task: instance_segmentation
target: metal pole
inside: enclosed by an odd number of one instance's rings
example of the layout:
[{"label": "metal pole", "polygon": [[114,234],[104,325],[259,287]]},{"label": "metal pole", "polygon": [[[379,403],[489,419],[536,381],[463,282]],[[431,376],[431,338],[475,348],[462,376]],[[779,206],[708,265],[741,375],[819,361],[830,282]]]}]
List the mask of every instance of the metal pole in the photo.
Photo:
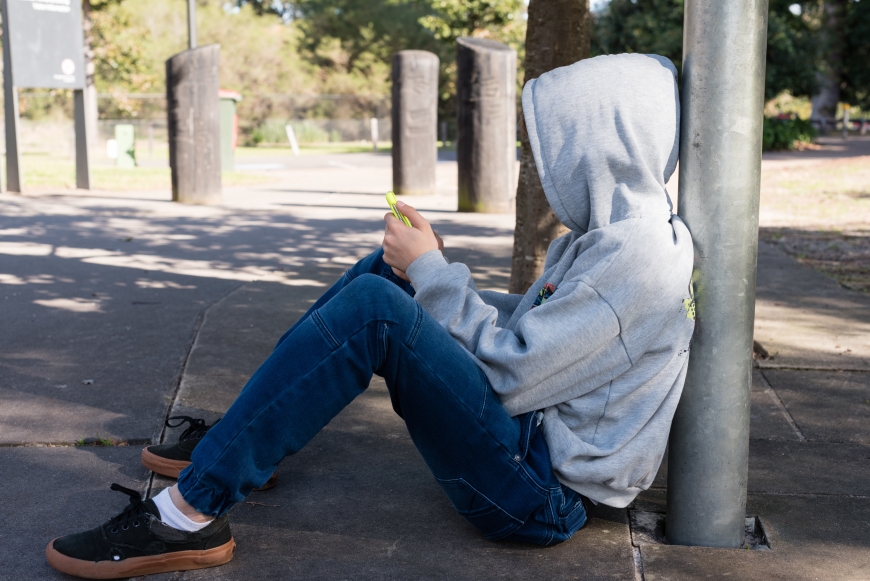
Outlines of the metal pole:
[{"label": "metal pole", "polygon": [[18,89],[13,84],[10,44],[9,25],[7,2],[2,2],[3,36],[2,41],[3,49],[3,66],[5,133],[6,163],[6,190],[18,193],[22,192],[23,181],[21,173],[20,152],[18,147],[19,141],[19,112]]},{"label": "metal pole", "polygon": [[88,109],[86,101],[86,90],[80,89],[74,90],[74,116],[76,153],[75,157],[76,169],[76,187],[80,189],[91,190],[91,175],[89,163],[88,136],[88,126],[90,125],[88,117]]},{"label": "metal pole", "polygon": [[669,449],[666,534],[669,543],[732,548],[743,544],[748,465],[749,410],[757,254],[758,215],[768,0],[687,0],[685,7],[679,200],[679,213],[692,233],[695,250],[694,280],[697,318],[683,394],[671,430]]},{"label": "metal pole", "polygon": [[189,45],[189,49],[193,49],[197,47],[196,11],[195,4],[195,0],[188,0],[187,4],[188,8],[188,23]]}]

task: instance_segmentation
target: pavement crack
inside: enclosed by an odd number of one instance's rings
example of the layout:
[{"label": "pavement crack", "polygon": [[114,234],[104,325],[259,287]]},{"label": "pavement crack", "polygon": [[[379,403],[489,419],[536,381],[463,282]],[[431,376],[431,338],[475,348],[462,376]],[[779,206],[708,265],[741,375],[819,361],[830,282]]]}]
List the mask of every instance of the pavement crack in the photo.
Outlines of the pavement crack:
[{"label": "pavement crack", "polygon": [[753,495],[781,496],[788,497],[815,498],[819,497],[826,498],[846,498],[864,500],[870,500],[870,495],[851,494],[819,493],[782,492],[762,491],[748,491],[748,494]]},{"label": "pavement crack", "polygon": [[635,574],[635,581],[645,581],[641,549],[639,547],[632,545],[633,560],[634,564]]},{"label": "pavement crack", "polygon": [[[166,421],[171,415],[173,410],[177,404],[181,385],[183,380],[186,369],[189,363],[191,354],[198,343],[199,339],[200,333],[206,322],[210,311],[229,297],[244,287],[246,283],[240,283],[228,291],[200,312],[196,318],[190,340],[178,373],[174,379],[174,388],[170,399],[170,403],[167,407],[164,415],[157,442],[162,444],[166,434]],[[149,498],[153,487],[155,474],[153,472],[148,480],[145,491],[145,497]]]},{"label": "pavement crack", "polygon": [[0,443],[0,448],[46,447],[46,448],[61,447],[114,447],[135,446],[153,444],[152,438],[134,438],[132,439],[111,439],[112,444],[105,446],[90,443],[84,444],[75,441],[69,442],[30,442],[8,443]]},{"label": "pavement crack", "polygon": [[[758,495],[794,497],[803,498],[847,498],[863,500],[870,500],[870,495],[835,493],[809,492],[794,492],[750,490],[746,490],[748,495]],[[668,489],[663,486],[652,486],[647,490],[651,490],[664,492]]]},{"label": "pavement crack", "polygon": [[799,441],[804,441],[808,440],[787,408],[765,374],[763,369],[759,369],[759,373],[764,381],[764,391],[770,398],[774,404],[780,411],[786,421],[793,430]]},{"label": "pavement crack", "polygon": [[870,369],[863,367],[859,368],[855,367],[840,367],[818,366],[805,366],[784,364],[786,365],[770,364],[765,363],[761,364],[757,360],[754,367],[762,371],[766,370],[771,371],[809,371],[832,372],[843,372],[870,373]]}]

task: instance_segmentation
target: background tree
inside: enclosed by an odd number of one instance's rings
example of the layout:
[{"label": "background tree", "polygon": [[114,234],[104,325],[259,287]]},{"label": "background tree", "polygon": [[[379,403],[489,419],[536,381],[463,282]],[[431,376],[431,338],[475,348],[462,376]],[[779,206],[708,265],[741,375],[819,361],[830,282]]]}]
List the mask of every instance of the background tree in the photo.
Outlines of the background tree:
[{"label": "background tree", "polygon": [[847,102],[860,107],[865,113],[870,111],[870,1],[864,0],[859,2],[854,0],[847,3],[845,45],[843,56],[842,78],[843,82],[843,99]]},{"label": "background tree", "polygon": [[681,71],[682,55],[684,0],[612,0],[605,8],[594,15],[594,22],[591,51],[594,56],[604,54],[615,54],[625,52],[653,53],[670,58]]},{"label": "background tree", "polygon": [[325,71],[388,77],[392,55],[400,50],[414,49],[431,51],[440,58],[439,117],[452,120],[455,116],[455,39],[465,35],[488,38],[509,44],[522,56],[522,41],[525,31],[522,0],[298,0],[294,2],[270,2],[266,0],[234,0],[237,6],[250,6],[260,15],[278,15],[286,22],[293,22],[299,31],[299,54],[309,63]]},{"label": "background tree", "polygon": [[526,33],[526,25],[522,16],[523,4],[521,0],[430,0],[429,5],[432,12],[420,19],[420,23],[439,43],[441,52],[435,51],[441,61],[439,85],[439,118],[451,120],[455,119],[457,107],[455,100],[456,90],[456,77],[455,40],[462,36],[486,38],[507,44],[517,51],[518,80],[523,77],[522,63],[524,56],[524,37]]},{"label": "background tree", "polygon": [[517,33],[525,31],[520,18],[522,7],[522,0],[435,0],[431,5],[432,13],[420,19],[421,24],[433,33],[435,38],[451,46],[455,43],[456,39],[462,36],[471,36],[495,39],[515,46],[521,43],[522,37]]},{"label": "background tree", "polygon": [[374,61],[388,63],[396,51],[407,49],[438,50],[435,40],[420,23],[420,19],[431,12],[427,5],[416,0],[304,0],[298,4],[300,15],[296,21],[300,34],[300,51],[310,62],[320,67],[366,71]]},{"label": "background tree", "polygon": [[[531,0],[529,4],[525,49],[524,83],[552,69],[571,64],[590,55],[590,17],[588,0]],[[523,134],[521,146],[520,172],[516,200],[516,224],[509,291],[513,293],[524,293],[541,274],[549,243],[567,230],[558,220],[547,202],[536,168],[527,136]]]},{"label": "background tree", "polygon": [[803,7],[792,0],[769,0],[770,6],[768,21],[766,76],[765,95],[767,99],[772,99],[784,91],[788,91],[792,96],[812,96],[817,90],[821,56],[820,43],[817,34],[818,25],[816,19],[811,16],[809,6]]},{"label": "background tree", "polygon": [[[593,54],[611,54],[623,52],[655,53],[670,58],[676,67],[681,71],[684,9],[684,0],[612,0],[595,18]],[[809,11],[801,5],[801,10],[796,14],[789,9],[796,4],[793,0],[770,0],[766,77],[766,95],[769,100],[785,90],[796,96],[811,96],[817,88],[816,74],[819,69],[819,41],[814,32],[817,27],[815,20],[807,15]]]},{"label": "background tree", "polygon": [[86,131],[89,138],[89,145],[93,145],[96,141],[98,128],[98,101],[96,81],[97,75],[94,48],[95,44],[93,20],[95,14],[109,7],[119,5],[124,0],[82,0],[83,20],[84,54],[85,78],[86,84],[84,92],[85,107],[89,114],[85,117],[88,121]]},{"label": "background tree", "polygon": [[[822,58],[816,74],[817,82],[817,90],[812,95],[812,118],[817,119],[827,119],[836,117],[837,108],[840,100],[841,85],[843,74],[844,31],[846,6],[845,0],[828,0],[820,3],[806,3],[803,7],[806,18],[815,20],[819,25],[815,36],[819,43],[819,48]],[[815,15],[806,8],[820,8]]]}]

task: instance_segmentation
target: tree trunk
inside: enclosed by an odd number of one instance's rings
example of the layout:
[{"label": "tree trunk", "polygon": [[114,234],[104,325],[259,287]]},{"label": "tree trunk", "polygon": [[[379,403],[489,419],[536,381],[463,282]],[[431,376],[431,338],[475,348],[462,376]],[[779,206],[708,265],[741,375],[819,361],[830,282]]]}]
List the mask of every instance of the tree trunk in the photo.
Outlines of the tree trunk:
[{"label": "tree trunk", "polygon": [[86,84],[83,94],[85,111],[86,133],[89,147],[93,147],[97,142],[98,120],[98,114],[97,91],[95,85],[95,70],[93,44],[93,24],[91,18],[91,0],[82,0],[83,16],[84,58]]},{"label": "tree trunk", "polygon": [[[843,0],[833,0],[824,3],[823,23],[821,33],[822,40],[824,44],[824,66],[818,77],[819,83],[818,93],[812,97],[812,119],[822,120],[835,119],[840,96],[840,87],[842,79],[842,73],[845,6]],[[822,122],[822,128],[827,126]]]},{"label": "tree trunk", "polygon": [[[590,17],[588,0],[531,0],[528,7],[524,83],[550,70],[571,64],[590,55]],[[542,273],[547,249],[551,241],[566,232],[566,228],[560,223],[547,202],[537,171],[527,135],[523,134],[521,144],[520,172],[516,200],[516,223],[511,276],[509,288],[510,293],[525,293],[531,285]]]}]

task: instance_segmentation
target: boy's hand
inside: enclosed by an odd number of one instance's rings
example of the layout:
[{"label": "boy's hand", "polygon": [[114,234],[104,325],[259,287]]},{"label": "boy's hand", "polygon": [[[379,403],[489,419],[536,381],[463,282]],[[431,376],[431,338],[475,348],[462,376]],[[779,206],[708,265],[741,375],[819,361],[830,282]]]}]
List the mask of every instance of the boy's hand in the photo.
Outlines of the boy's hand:
[{"label": "boy's hand", "polygon": [[400,201],[397,204],[401,212],[411,221],[412,227],[408,227],[390,212],[385,215],[385,233],[383,242],[384,256],[384,262],[393,268],[394,273],[406,280],[405,271],[418,257],[432,250],[443,250],[443,243],[436,235],[427,221],[412,207]]}]

